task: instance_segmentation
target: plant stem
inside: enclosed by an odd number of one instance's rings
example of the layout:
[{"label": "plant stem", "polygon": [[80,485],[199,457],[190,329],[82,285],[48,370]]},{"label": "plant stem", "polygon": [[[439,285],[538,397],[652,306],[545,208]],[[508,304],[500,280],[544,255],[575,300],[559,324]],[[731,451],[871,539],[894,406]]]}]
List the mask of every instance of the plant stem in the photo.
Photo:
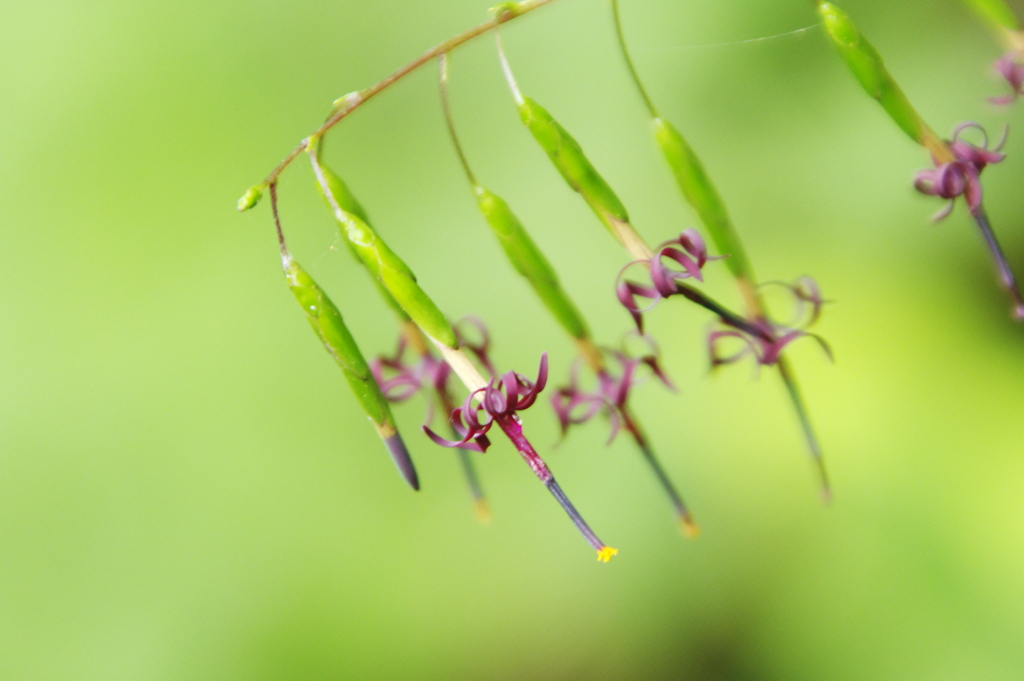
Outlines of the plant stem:
[{"label": "plant stem", "polygon": [[330,116],[322,125],[298,144],[265,179],[263,184],[267,186],[273,185],[282,172],[290,165],[293,160],[306,150],[311,142],[315,142],[328,131],[367,101],[430,61],[447,53],[469,41],[496,28],[500,25],[548,4],[556,0],[525,0],[515,5],[515,11],[505,11],[497,13],[493,18],[445,41],[431,48],[412,61],[398,69],[382,80],[348,98],[344,105]]},{"label": "plant stem", "polygon": [[649,444],[642,430],[628,409],[624,407],[619,410],[624,429],[632,436],[645,460],[654,473],[673,505],[680,523],[680,528],[687,537],[696,537],[699,533],[699,529],[695,523],[688,509]]},{"label": "plant stem", "polygon": [[1015,319],[1024,320],[1024,302],[1018,287],[1015,276],[998,241],[992,229],[986,211],[980,206],[976,212],[972,212],[973,216],[997,267],[1002,285],[1008,292],[1013,300],[1015,308],[1014,313]]},{"label": "plant stem", "polygon": [[780,375],[786,387],[804,433],[806,441],[817,469],[824,503],[831,503],[832,493],[821,450],[799,387],[786,358],[780,356],[776,365]]},{"label": "plant stem", "polygon": [[611,0],[612,9],[614,20],[614,24],[619,45],[627,67],[634,83],[642,99],[652,118],[658,118],[660,117],[656,109],[639,76],[626,43],[619,10],[618,0]]},{"label": "plant stem", "polygon": [[470,184],[474,187],[479,185],[469,163],[455,128],[449,100],[449,92],[448,63],[447,54],[442,54],[439,58],[439,84],[444,117],[454,149]]},{"label": "plant stem", "polygon": [[269,185],[269,192],[271,200],[272,213],[278,238],[280,251],[282,258],[286,260],[290,257],[287,249],[279,214],[277,200],[276,182]]}]

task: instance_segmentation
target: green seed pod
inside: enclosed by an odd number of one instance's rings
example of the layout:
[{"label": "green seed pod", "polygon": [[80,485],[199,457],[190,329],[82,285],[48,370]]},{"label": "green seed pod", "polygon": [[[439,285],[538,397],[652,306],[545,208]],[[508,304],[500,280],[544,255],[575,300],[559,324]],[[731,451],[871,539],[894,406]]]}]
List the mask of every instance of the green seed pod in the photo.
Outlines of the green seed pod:
[{"label": "green seed pod", "polygon": [[[327,166],[320,162],[320,167],[332,195],[340,208],[346,212],[352,214],[367,224],[371,223],[364,208],[352,193],[345,182]],[[322,187],[317,183],[318,189],[330,209],[331,206]]]},{"label": "green seed pod", "polygon": [[504,200],[482,186],[476,185],[474,189],[480,210],[492,229],[507,257],[517,272],[527,280],[544,304],[565,330],[577,340],[589,337],[589,330],[577,309],[562,287],[555,271]]},{"label": "green seed pod", "polygon": [[705,171],[703,164],[678,130],[668,122],[660,118],[654,118],[653,123],[656,140],[686,200],[695,210],[714,242],[720,253],[730,255],[724,262],[735,277],[754,280],[751,264],[719,194]]},{"label": "green seed pod", "polygon": [[320,189],[337,221],[341,234],[350,244],[361,261],[394,299],[405,313],[419,326],[422,331],[444,346],[454,349],[459,347],[454,331],[444,316],[418,284],[412,271],[387,245],[363,219],[343,209],[334,193],[334,189],[329,181],[328,170],[313,153],[309,155]]},{"label": "green seed pod", "polygon": [[[349,189],[346,183],[328,167],[321,163],[321,168],[331,193],[341,209],[368,224],[369,220],[365,210]],[[406,321],[410,318],[380,280],[376,277],[372,277],[376,288],[390,309],[399,317],[400,321]],[[344,239],[347,249],[354,259],[362,265],[364,263],[350,240]],[[330,202],[318,181],[317,187],[328,208],[332,210]]]},{"label": "green seed pod", "polygon": [[434,339],[451,348],[457,348],[458,344],[452,327],[434,303],[418,284],[414,274],[399,256],[388,247],[367,224],[354,215],[341,211],[341,216],[336,215],[343,236],[351,243],[360,259],[411,319],[426,333]]},{"label": "green seed pod", "polygon": [[244,212],[254,207],[262,197],[263,185],[256,185],[249,188],[241,198],[237,201],[237,210],[240,212]]},{"label": "green seed pod", "polygon": [[831,3],[819,0],[818,9],[827,33],[852,72],[868,94],[879,102],[898,126],[916,142],[924,144],[928,128],[886,68],[879,53],[861,34],[845,12]]},{"label": "green seed pod", "polygon": [[546,109],[528,97],[523,97],[519,105],[520,116],[532,134],[545,151],[568,184],[576,191],[580,193],[601,217],[599,212],[603,212],[626,224],[629,220],[626,209],[615,193],[587,158],[577,141],[551,115]]},{"label": "green seed pod", "polygon": [[395,427],[390,408],[358,346],[346,326],[338,309],[303,268],[289,256],[285,255],[282,262],[289,288],[302,308],[313,330],[340,368],[356,399],[375,427],[403,476],[415,490],[419,488],[416,472],[402,440]]},{"label": "green seed pod", "polygon": [[1014,31],[1021,30],[1020,22],[1012,9],[1006,4],[1005,0],[964,0],[970,6],[984,18],[993,24],[999,27]]}]

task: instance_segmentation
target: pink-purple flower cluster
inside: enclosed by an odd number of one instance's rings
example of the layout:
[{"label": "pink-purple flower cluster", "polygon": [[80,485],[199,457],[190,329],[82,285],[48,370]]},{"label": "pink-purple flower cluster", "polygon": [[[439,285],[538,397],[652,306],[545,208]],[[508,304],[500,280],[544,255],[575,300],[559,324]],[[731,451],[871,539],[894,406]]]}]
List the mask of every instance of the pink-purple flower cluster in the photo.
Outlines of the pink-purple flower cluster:
[{"label": "pink-purple flower cluster", "polygon": [[[948,205],[932,218],[937,222],[947,217],[954,207],[956,198],[963,196],[972,215],[978,216],[982,208],[982,188],[979,175],[988,165],[998,163],[1004,160],[1006,156],[1000,152],[1006,140],[1006,134],[997,146],[989,150],[989,138],[979,123],[967,122],[955,127],[949,147],[955,157],[955,161],[941,162],[933,159],[936,168],[919,171],[915,176],[914,185],[918,191],[927,195],[940,197],[949,201]],[[983,139],[981,147],[974,145],[962,139],[961,134],[968,129],[974,129],[981,132]]]},{"label": "pink-purple flower cluster", "polygon": [[571,426],[585,423],[599,414],[603,414],[608,417],[611,427],[608,443],[612,442],[623,427],[631,430],[633,425],[627,409],[631,390],[640,380],[639,370],[644,366],[648,367],[653,375],[672,391],[676,389],[659,364],[657,348],[649,335],[640,337],[651,346],[651,354],[633,358],[621,350],[610,350],[605,353],[618,364],[618,372],[613,372],[605,366],[596,373],[597,384],[590,390],[583,388],[580,378],[581,363],[577,361],[571,368],[569,384],[558,389],[551,397],[551,404],[561,427],[562,435],[566,435]]},{"label": "pink-purple flower cluster", "polygon": [[[761,287],[774,286],[782,287],[791,295],[795,304],[794,319],[785,325],[762,319],[754,320],[753,325],[762,330],[763,334],[755,334],[733,327],[720,326],[711,330],[708,336],[708,347],[712,368],[738,361],[748,356],[753,356],[759,365],[773,365],[778,362],[782,352],[789,344],[803,337],[811,337],[819,343],[831,359],[831,351],[824,339],[806,330],[819,320],[824,301],[815,279],[805,276],[793,283],[777,282],[766,283]],[[742,345],[739,350],[726,354],[722,353],[722,345],[729,339],[738,339]]]},{"label": "pink-purple flower cluster", "polygon": [[[687,229],[676,238],[660,245],[650,260],[637,260],[626,266],[620,273],[616,288],[616,294],[619,301],[631,314],[639,332],[643,332],[643,313],[649,311],[663,299],[683,293],[678,282],[691,278],[703,282],[702,268],[711,260],[719,259],[710,257],[704,240],[695,229]],[[643,265],[648,269],[651,285],[646,285],[624,279],[623,276],[627,270],[636,265]],[[647,299],[651,302],[642,308],[637,303],[637,297]],[[666,263],[666,259],[681,266],[682,270],[673,269]]]},{"label": "pink-purple flower cluster", "polygon": [[995,62],[994,66],[996,71],[1005,79],[1012,89],[1011,94],[990,98],[990,102],[997,105],[1004,106],[1014,103],[1020,96],[1024,95],[1024,66],[1021,62],[1021,54],[1015,51],[1005,55]]},{"label": "pink-purple flower cluster", "polygon": [[548,360],[545,352],[541,358],[537,379],[533,381],[514,371],[509,371],[499,377],[492,378],[488,385],[468,395],[461,406],[453,410],[450,419],[453,428],[460,436],[460,440],[449,440],[437,435],[426,425],[422,428],[434,443],[445,447],[456,447],[484,453],[490,444],[486,434],[496,421],[514,418],[517,412],[527,409],[535,403],[539,394],[546,387],[548,375]]}]

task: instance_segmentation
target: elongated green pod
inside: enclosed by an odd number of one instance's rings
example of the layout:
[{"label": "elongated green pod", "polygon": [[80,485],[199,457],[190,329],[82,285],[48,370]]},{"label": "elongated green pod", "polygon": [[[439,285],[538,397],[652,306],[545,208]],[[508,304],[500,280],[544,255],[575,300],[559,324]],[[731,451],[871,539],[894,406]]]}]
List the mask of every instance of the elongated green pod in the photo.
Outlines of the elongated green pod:
[{"label": "elongated green pod", "polygon": [[656,117],[652,122],[657,142],[669,166],[686,201],[694,208],[720,253],[728,255],[725,264],[735,277],[754,280],[752,267],[738,234],[733,225],[720,195],[708,175],[702,163],[680,132],[670,122]]},{"label": "elongated green pod", "polygon": [[566,331],[577,340],[589,337],[589,331],[581,315],[562,287],[555,271],[505,201],[494,193],[479,185],[474,185],[474,192],[477,198],[479,209],[492,229],[507,257],[517,272],[527,280],[543,303]]},{"label": "elongated green pod", "polygon": [[[330,168],[321,161],[319,163],[327,185],[334,199],[342,210],[357,217],[365,223],[370,224],[369,216],[361,204],[350,190],[347,184]],[[318,183],[318,189],[330,209],[331,206],[323,187]]]},{"label": "elongated green pod", "polygon": [[[369,219],[364,208],[352,193],[345,182],[327,166],[321,164],[321,168],[332,195],[341,209],[350,214],[369,224]],[[378,292],[392,311],[402,322],[407,321],[411,318],[377,277],[372,277]],[[343,240],[349,252],[358,263],[364,264],[352,243],[347,238]],[[331,209],[331,204],[319,181],[317,187],[328,208]]]},{"label": "elongated green pod", "polygon": [[818,9],[826,31],[838,51],[866,92],[879,102],[896,124],[917,143],[925,144],[930,130],[916,111],[887,69],[877,50],[863,37],[847,14],[834,4],[819,0]]},{"label": "elongated green pod", "polygon": [[986,20],[998,27],[1007,29],[1013,31],[1019,31],[1021,28],[1020,22],[1015,13],[1007,4],[1004,0],[965,0],[966,4],[971,7]]},{"label": "elongated green pod", "polygon": [[360,405],[371,421],[387,447],[400,472],[414,489],[419,489],[417,474],[402,440],[395,427],[391,410],[357,344],[346,326],[339,310],[305,270],[291,256],[283,255],[282,262],[288,286],[303,310],[312,328],[328,352],[342,370],[343,375]]},{"label": "elongated green pod", "polygon": [[591,206],[607,213],[622,222],[628,222],[629,218],[626,209],[618,197],[588,159],[579,144],[572,135],[556,121],[546,109],[528,97],[523,97],[518,106],[521,117],[524,123],[547,154],[568,184],[585,198]]},{"label": "elongated green pod", "polygon": [[649,259],[653,254],[650,248],[631,224],[626,209],[618,197],[585,155],[577,141],[539,104],[514,89],[521,118],[571,188],[580,193],[597,216],[615,238],[637,259]]},{"label": "elongated green pod", "polygon": [[398,255],[391,250],[388,246],[365,221],[344,209],[333,193],[333,189],[327,180],[326,167],[312,154],[311,159],[318,182],[338,223],[341,234],[352,247],[358,257],[374,278],[378,280],[406,314],[427,334],[441,344],[454,349],[459,347],[454,331],[440,310],[419,285],[413,272]]}]

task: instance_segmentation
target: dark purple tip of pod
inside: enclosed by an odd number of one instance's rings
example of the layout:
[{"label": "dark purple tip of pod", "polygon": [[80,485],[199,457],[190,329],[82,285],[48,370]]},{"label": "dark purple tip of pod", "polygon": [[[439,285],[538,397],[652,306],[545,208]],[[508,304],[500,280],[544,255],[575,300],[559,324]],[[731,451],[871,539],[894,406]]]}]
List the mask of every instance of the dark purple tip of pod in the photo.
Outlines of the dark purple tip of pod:
[{"label": "dark purple tip of pod", "polygon": [[384,442],[387,447],[394,462],[403,477],[416,492],[420,489],[418,477],[413,463],[404,442],[399,434],[395,433],[394,435],[384,438]]}]

